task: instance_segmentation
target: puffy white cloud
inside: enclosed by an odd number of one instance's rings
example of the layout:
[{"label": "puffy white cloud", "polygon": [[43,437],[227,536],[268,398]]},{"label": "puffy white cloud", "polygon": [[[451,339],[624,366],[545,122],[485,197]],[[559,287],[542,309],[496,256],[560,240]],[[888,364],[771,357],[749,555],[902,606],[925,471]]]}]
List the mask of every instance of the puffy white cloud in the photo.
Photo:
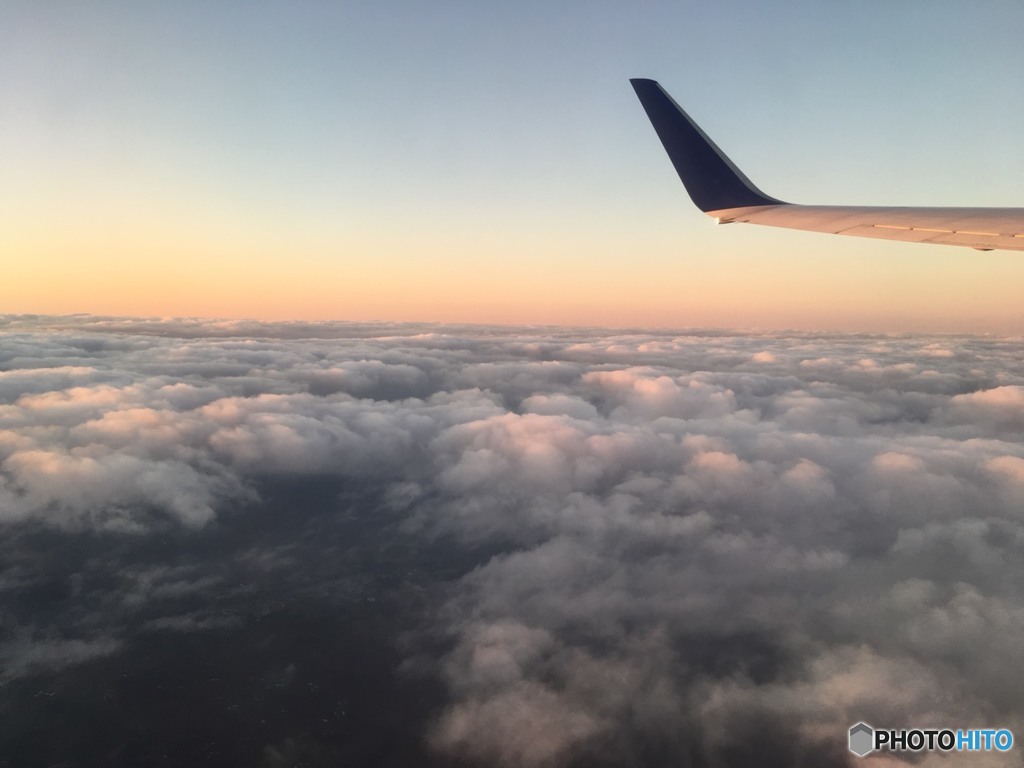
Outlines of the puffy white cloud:
[{"label": "puffy white cloud", "polygon": [[996,434],[1000,435],[1012,432],[1019,434],[1024,430],[1024,386],[1016,385],[1006,385],[955,396],[950,401],[946,418],[955,423],[972,425],[978,423],[987,425]]},{"label": "puffy white cloud", "polygon": [[[529,330],[361,324],[311,324],[35,318],[0,339],[0,519],[6,526],[49,526],[65,531],[154,531],[168,521],[202,535],[221,514],[268,478],[333,477],[379,501],[352,514],[399,514],[409,541],[438,540],[491,555],[447,586],[445,603],[423,635],[446,637],[448,652],[423,664],[446,684],[450,699],[432,720],[428,740],[438,754],[479,764],[554,766],[571,763],[737,765],[755,763],[767,742],[779,761],[843,765],[845,728],[857,719],[896,726],[1024,726],[1018,658],[1024,619],[1024,368],[1015,343],[993,339],[729,334],[612,334],[576,329]],[[129,572],[128,607],[191,595],[210,575]],[[36,661],[20,645],[7,651],[22,672],[65,649],[69,663],[118,648],[94,634],[48,640]],[[171,614],[147,619],[146,631],[205,631],[234,621],[182,605]],[[290,552],[252,548],[251,567],[298,567]]]}]

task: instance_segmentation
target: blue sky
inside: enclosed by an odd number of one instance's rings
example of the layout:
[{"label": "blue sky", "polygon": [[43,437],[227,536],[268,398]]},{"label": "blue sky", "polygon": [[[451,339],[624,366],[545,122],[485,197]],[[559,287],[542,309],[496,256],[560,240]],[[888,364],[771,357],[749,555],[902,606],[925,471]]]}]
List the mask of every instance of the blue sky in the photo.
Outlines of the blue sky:
[{"label": "blue sky", "polygon": [[[10,3],[0,13],[0,140],[6,148],[0,196],[15,231],[8,248],[42,268],[16,295],[0,297],[22,310],[52,311],[39,276],[67,273],[71,250],[94,267],[110,257],[108,274],[137,275],[119,288],[133,303],[66,297],[67,308],[98,311],[259,315],[274,284],[282,286],[276,315],[303,314],[302,282],[281,278],[279,264],[310,272],[314,283],[335,285],[345,298],[336,314],[387,315],[395,319],[572,320],[574,314],[538,309],[528,296],[496,318],[484,298],[510,273],[530,273],[512,293],[551,278],[559,287],[550,297],[578,295],[581,322],[779,323],[784,285],[803,280],[822,253],[837,261],[812,280],[811,293],[850,293],[854,275],[869,273],[905,293],[933,277],[930,292],[945,296],[966,282],[978,296],[995,290],[1000,327],[1020,321],[1004,288],[1024,277],[1012,254],[980,255],[967,251],[773,232],[716,228],[690,206],[627,82],[634,75],[657,78],[753,180],[769,193],[795,202],[942,205],[1015,205],[1024,201],[1021,82],[1024,57],[1015,35],[1024,21],[1024,6],[1011,2],[719,3],[242,3]],[[664,282],[689,281],[702,296],[728,291],[729,276],[763,269],[766,291],[778,299],[763,315],[738,316],[728,296],[695,314],[673,314],[670,295],[654,296]],[[359,285],[362,294],[389,295],[388,273],[415,273],[414,285],[445,275],[448,284],[475,270],[489,276],[449,296],[431,282],[439,302],[402,315],[405,287],[377,306],[344,293],[343,285]],[[207,274],[208,301],[189,304],[181,289],[147,295],[145,286],[167,284],[169,272],[150,275],[132,262],[147,255],[153,265],[171,263],[195,271],[216,261],[224,274]],[[662,313],[601,317],[617,282],[626,282],[635,304],[665,302]],[[228,277],[263,302],[245,305],[223,300]],[[317,316],[333,316],[328,296],[319,294]],[[942,314],[922,295],[918,315]]]}]

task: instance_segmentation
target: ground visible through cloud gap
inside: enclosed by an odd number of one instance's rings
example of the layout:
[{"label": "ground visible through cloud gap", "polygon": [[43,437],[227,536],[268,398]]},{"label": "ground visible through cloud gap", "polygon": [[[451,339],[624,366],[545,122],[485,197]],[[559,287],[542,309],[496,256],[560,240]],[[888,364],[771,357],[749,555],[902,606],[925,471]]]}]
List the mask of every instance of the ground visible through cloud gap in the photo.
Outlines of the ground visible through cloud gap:
[{"label": "ground visible through cloud gap", "polygon": [[[847,765],[846,728],[858,720],[891,727],[1007,727],[1024,739],[1024,369],[1020,340],[977,337],[776,333],[605,331],[550,328],[0,316],[0,766],[335,766],[339,765],[658,766]],[[987,765],[1018,764],[1013,752],[969,758]]]}]

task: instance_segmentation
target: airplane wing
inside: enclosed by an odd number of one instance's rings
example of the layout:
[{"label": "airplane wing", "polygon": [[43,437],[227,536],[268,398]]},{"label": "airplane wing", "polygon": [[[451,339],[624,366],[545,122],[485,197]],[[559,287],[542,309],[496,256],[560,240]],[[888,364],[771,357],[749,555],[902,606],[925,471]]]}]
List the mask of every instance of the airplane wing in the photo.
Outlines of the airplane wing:
[{"label": "airplane wing", "polygon": [[888,207],[802,205],[784,202],[766,195],[753,184],[654,80],[631,79],[632,84],[668,155],[691,198],[698,208],[721,223],[741,222],[820,232],[916,242],[966,246],[981,250],[999,249],[1024,250],[1024,208]]}]

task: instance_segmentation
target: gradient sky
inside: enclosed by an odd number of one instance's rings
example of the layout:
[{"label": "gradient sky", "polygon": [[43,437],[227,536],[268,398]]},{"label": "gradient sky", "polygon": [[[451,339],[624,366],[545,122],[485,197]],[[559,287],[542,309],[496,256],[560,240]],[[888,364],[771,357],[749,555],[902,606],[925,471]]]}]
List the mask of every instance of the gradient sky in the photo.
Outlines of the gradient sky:
[{"label": "gradient sky", "polygon": [[781,327],[1024,333],[1024,254],[883,242],[750,227],[717,227],[690,204],[628,83],[630,76],[657,78],[762,190],[783,199],[815,203],[1024,206],[1023,6],[1019,1],[789,2],[435,2],[8,2],[0,9],[0,252],[4,257],[0,311],[625,325]]}]

